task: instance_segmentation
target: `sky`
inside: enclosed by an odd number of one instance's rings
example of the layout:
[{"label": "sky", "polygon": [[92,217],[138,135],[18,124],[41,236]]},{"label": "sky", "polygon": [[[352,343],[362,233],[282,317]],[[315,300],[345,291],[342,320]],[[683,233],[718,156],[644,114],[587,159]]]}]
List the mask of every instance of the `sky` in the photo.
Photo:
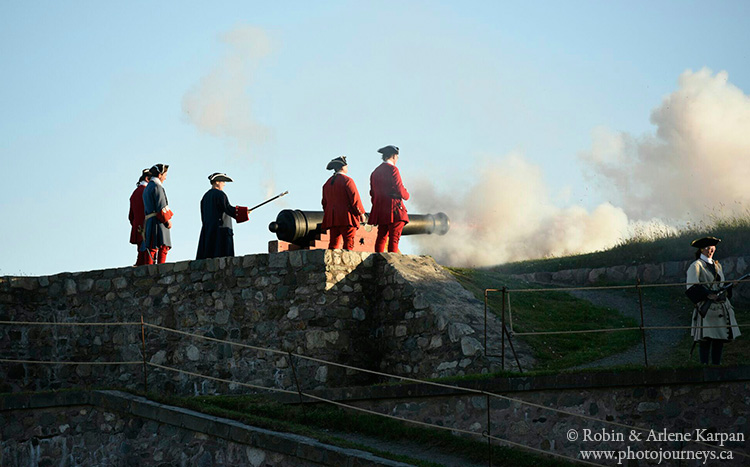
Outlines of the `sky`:
[{"label": "sky", "polygon": [[267,228],[281,209],[319,210],[327,161],[346,154],[351,174],[369,210],[369,174],[380,162],[377,149],[390,143],[402,149],[398,166],[411,198],[405,203],[410,213],[446,212],[453,222],[449,235],[404,238],[401,249],[408,254],[430,254],[444,265],[477,266],[609,248],[639,228],[669,228],[722,213],[746,213],[750,202],[750,61],[748,56],[750,3],[743,1],[595,1],[406,1],[169,2],[7,1],[0,3],[0,158],[5,186],[0,202],[0,275],[40,275],[128,266],[135,262],[137,248],[129,243],[128,202],[141,170],[159,162],[171,165],[165,187],[174,216],[169,261],[194,259],[200,230],[199,203],[212,172],[225,172],[236,180],[224,189],[233,204],[252,206],[287,189],[289,195],[252,213],[250,222],[235,226],[235,254],[264,253],[274,236]]}]

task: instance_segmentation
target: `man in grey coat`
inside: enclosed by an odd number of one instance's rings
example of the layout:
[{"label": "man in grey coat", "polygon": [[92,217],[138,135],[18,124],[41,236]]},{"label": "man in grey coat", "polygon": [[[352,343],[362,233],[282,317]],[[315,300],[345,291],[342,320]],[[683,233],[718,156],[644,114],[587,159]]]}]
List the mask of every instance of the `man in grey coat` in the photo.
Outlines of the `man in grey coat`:
[{"label": "man in grey coat", "polygon": [[147,264],[164,263],[168,252],[171,247],[171,241],[170,230],[172,226],[171,220],[173,213],[169,207],[165,189],[163,184],[167,177],[168,165],[162,164],[157,164],[150,168],[151,178],[143,193],[144,208],[145,212],[144,241],[142,248],[148,251]]},{"label": "man in grey coat", "polygon": [[[715,237],[705,237],[691,242],[692,247],[697,248],[696,259],[689,267],[687,271],[687,283],[688,295],[696,304],[692,317],[692,323],[691,334],[695,342],[699,344],[699,356],[702,364],[720,364],[724,343],[730,342],[741,335],[734,311],[729,299],[731,295],[731,287],[726,295],[720,293],[722,286],[727,285],[721,264],[713,258],[717,245],[721,240]],[[702,310],[704,304],[706,309]]]}]

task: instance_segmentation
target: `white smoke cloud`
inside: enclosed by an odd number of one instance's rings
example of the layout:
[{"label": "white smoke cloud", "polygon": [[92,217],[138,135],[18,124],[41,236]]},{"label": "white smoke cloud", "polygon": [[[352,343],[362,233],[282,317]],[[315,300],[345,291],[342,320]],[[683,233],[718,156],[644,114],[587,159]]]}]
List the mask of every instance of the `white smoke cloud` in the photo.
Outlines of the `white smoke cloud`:
[{"label": "white smoke cloud", "polygon": [[270,130],[255,119],[253,115],[252,102],[248,90],[259,62],[272,52],[271,40],[262,29],[249,26],[240,26],[223,35],[220,39],[229,47],[227,52],[212,71],[202,78],[200,82],[183,96],[182,109],[189,121],[202,131],[218,137],[226,137],[232,140],[241,155],[253,155],[256,146],[267,141],[271,135]]},{"label": "white smoke cloud", "polygon": [[744,213],[750,205],[750,191],[745,189],[750,173],[750,98],[728,81],[728,74],[724,71],[714,74],[706,68],[696,72],[688,70],[680,76],[678,90],[667,96],[651,115],[651,121],[657,128],[655,133],[638,138],[599,127],[594,130],[592,148],[580,156],[588,167],[592,182],[600,183],[632,219],[644,219],[655,217],[677,221],[698,221],[720,211],[722,215]]},{"label": "white smoke cloud", "polygon": [[464,194],[445,196],[436,193],[430,181],[419,181],[414,185],[412,198],[420,211],[427,212],[445,211],[451,218],[451,230],[447,236],[415,236],[423,253],[432,255],[441,264],[460,266],[485,266],[519,260],[594,251],[613,246],[628,234],[628,221],[624,212],[606,202],[590,212],[579,206],[560,208],[554,205],[540,168],[528,162],[519,154],[511,154],[497,161],[485,163],[471,171],[478,176],[475,184]]},{"label": "white smoke cloud", "polygon": [[656,127],[655,133],[639,137],[601,127],[593,130],[591,148],[580,155],[591,183],[619,207],[605,202],[590,212],[579,206],[556,208],[539,169],[516,154],[473,170],[479,177],[466,194],[457,197],[440,196],[428,181],[419,184],[414,191],[414,204],[426,212],[445,211],[452,217],[451,232],[444,237],[420,236],[415,239],[424,253],[433,255],[442,264],[464,266],[486,266],[512,261],[589,252],[608,248],[629,237],[652,238],[675,232],[675,226],[685,222],[698,223],[714,216],[746,215],[750,206],[750,190],[746,189],[750,173],[750,97],[728,82],[727,72],[714,73],[706,68],[696,72],[688,70],[679,76],[679,87],[651,112],[651,121]]}]

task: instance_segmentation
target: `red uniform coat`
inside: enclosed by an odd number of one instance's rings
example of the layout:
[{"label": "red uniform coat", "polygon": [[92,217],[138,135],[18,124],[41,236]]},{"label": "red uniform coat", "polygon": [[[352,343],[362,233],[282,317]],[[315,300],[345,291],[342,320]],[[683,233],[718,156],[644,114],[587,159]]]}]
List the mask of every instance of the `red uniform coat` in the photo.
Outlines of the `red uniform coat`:
[{"label": "red uniform coat", "polygon": [[143,198],[143,192],[145,188],[146,184],[139,184],[130,197],[130,203],[129,218],[131,225],[130,244],[139,244],[143,241],[143,237],[141,233],[143,229],[145,214]]},{"label": "red uniform coat", "polygon": [[398,168],[394,165],[384,162],[373,171],[370,178],[370,192],[372,203],[372,207],[369,218],[368,223],[372,225],[385,225],[401,221],[407,223],[409,222],[407,211],[402,201],[409,199],[409,193],[403,185]]},{"label": "red uniform coat", "polygon": [[322,193],[322,206],[324,211],[324,215],[321,229],[326,230],[334,226],[348,226],[359,227],[360,217],[365,211],[360,196],[353,180],[345,174],[339,173],[329,178],[323,186]]}]

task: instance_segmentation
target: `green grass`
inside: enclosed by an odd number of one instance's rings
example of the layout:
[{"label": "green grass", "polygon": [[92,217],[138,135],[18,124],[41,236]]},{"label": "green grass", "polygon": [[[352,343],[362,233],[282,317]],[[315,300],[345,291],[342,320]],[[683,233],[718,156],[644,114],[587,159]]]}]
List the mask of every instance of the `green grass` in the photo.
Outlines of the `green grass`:
[{"label": "green grass", "polygon": [[717,247],[717,258],[748,255],[750,240],[750,213],[744,215],[728,215],[714,219],[709,222],[686,226],[676,231],[661,231],[637,234],[609,250],[566,257],[538,259],[504,264],[492,268],[495,272],[507,274],[519,274],[535,272],[553,272],[569,269],[609,267],[613,266],[688,260],[693,259],[695,249],[689,246],[692,240],[707,236],[715,236],[723,240]]},{"label": "green grass", "polygon": [[[183,398],[149,394],[149,398],[165,403],[190,408],[200,412],[233,419],[255,426],[283,432],[291,432],[315,438],[323,442],[339,446],[364,450],[386,458],[421,466],[430,467],[441,465],[433,462],[427,462],[376,450],[364,445],[349,442],[337,436],[331,432],[354,433],[383,440],[396,442],[406,440],[479,463],[487,463],[488,443],[479,436],[475,439],[454,435],[445,430],[427,428],[379,416],[357,412],[353,410],[320,404],[309,406],[285,405],[257,396],[206,396]],[[493,466],[534,466],[539,465],[562,466],[569,463],[515,449],[493,445]]]},{"label": "green grass", "polygon": [[[584,300],[577,299],[564,292],[512,292],[510,296],[510,309],[513,315],[513,331],[518,332],[532,332],[581,330],[632,327],[638,325],[634,320],[624,317],[617,311],[595,306]],[[524,336],[518,336],[530,345],[536,361],[535,370],[559,370],[569,368],[626,350],[640,341],[640,333],[636,331],[620,331],[618,332]],[[493,270],[478,269],[447,268],[461,284],[483,301],[485,289],[505,286],[511,289],[529,288],[529,285]],[[502,308],[502,293],[490,293],[488,302],[490,311],[500,316]],[[488,344],[488,353],[500,354],[500,342]],[[510,358],[506,347],[506,358]]]}]

